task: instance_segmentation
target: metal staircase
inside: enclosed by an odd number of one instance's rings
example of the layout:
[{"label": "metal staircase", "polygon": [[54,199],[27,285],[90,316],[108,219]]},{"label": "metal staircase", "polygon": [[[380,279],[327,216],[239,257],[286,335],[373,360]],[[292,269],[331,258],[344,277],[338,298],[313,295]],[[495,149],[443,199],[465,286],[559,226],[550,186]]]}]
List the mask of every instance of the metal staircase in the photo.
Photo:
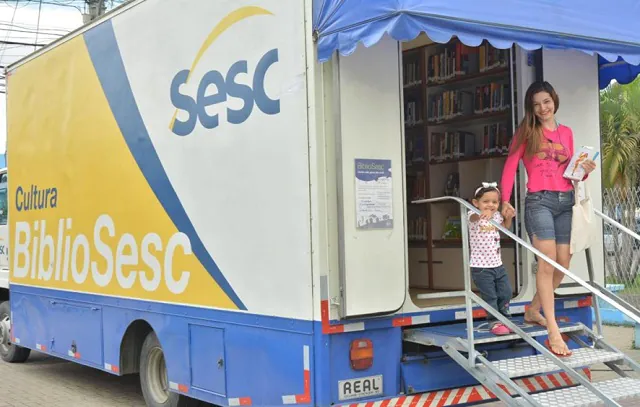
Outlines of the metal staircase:
[{"label": "metal staircase", "polygon": [[[640,395],[640,380],[629,377],[627,370],[640,374],[640,365],[606,342],[602,335],[602,326],[598,301],[594,301],[596,333],[582,323],[558,322],[562,334],[577,345],[570,357],[559,358],[538,341],[539,337],[547,335],[547,330],[542,326],[525,324],[522,318],[513,318],[509,320],[471,291],[467,221],[466,212],[470,210],[479,213],[477,209],[462,199],[455,197],[441,197],[415,201],[413,203],[431,203],[446,200],[455,200],[460,204],[463,250],[465,291],[454,293],[465,297],[466,319],[465,323],[443,326],[407,329],[404,333],[404,340],[422,345],[441,347],[448,355],[501,400],[511,406],[568,407],[601,404],[620,407],[619,400]],[[640,311],[614,294],[605,290],[602,286],[594,282],[593,269],[589,248],[586,252],[589,275],[589,282],[584,281],[497,223],[490,221],[494,226],[519,244],[554,266],[597,297],[610,304],[636,322],[640,324]],[[516,384],[513,379],[557,371],[563,371],[580,385],[533,394]],[[482,353],[477,351],[476,345],[505,341],[523,340],[540,354],[490,361]],[[473,304],[481,306],[513,331],[513,335],[495,336],[478,328],[482,322],[473,322]],[[619,375],[614,379],[593,384],[576,370],[591,366],[597,363],[603,363]],[[606,222],[639,240],[640,236],[611,219],[598,210],[593,212]],[[505,389],[510,388],[517,396],[511,396]]]}]

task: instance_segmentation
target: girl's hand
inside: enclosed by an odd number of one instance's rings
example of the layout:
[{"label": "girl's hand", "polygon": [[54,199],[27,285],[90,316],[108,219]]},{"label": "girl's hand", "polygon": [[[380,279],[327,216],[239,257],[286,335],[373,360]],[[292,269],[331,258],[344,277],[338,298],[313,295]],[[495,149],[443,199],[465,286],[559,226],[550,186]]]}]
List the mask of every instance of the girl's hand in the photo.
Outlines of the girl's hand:
[{"label": "girl's hand", "polygon": [[515,215],[515,210],[512,205],[508,202],[503,202],[501,213],[503,217],[503,218],[508,219],[513,218]]},{"label": "girl's hand", "polygon": [[507,211],[506,210],[506,214],[503,214],[503,218],[507,220],[513,219],[515,216],[515,210],[512,206],[511,209]]},{"label": "girl's hand", "polygon": [[596,169],[596,165],[595,161],[588,159],[581,164],[581,165],[584,169],[586,174],[588,174],[595,170]]},{"label": "girl's hand", "polygon": [[486,211],[482,211],[480,217],[481,219],[488,220],[492,218],[493,216],[493,212],[489,210],[484,210]]}]

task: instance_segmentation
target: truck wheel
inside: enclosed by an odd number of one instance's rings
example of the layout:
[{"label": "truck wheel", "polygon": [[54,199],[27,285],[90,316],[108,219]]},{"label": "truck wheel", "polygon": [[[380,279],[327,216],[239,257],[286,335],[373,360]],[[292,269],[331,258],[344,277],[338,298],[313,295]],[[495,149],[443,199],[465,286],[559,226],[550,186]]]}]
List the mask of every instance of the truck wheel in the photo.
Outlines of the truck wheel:
[{"label": "truck wheel", "polygon": [[169,391],[169,386],[168,375],[163,350],[155,333],[151,332],[147,336],[142,346],[140,362],[140,379],[143,395],[147,406],[152,407],[194,407],[202,405],[201,402]]},{"label": "truck wheel", "polygon": [[5,362],[12,363],[21,363],[26,361],[30,354],[30,349],[24,348],[11,343],[11,335],[10,331],[11,327],[10,320],[10,305],[8,301],[0,303],[0,356]]}]

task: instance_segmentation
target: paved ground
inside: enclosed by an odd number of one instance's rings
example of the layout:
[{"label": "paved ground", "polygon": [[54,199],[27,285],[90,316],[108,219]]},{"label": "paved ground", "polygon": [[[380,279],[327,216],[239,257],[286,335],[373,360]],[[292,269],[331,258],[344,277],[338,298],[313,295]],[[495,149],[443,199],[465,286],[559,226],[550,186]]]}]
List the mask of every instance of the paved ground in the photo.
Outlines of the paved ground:
[{"label": "paved ground", "polygon": [[[634,337],[632,328],[621,327],[603,326],[605,339],[615,347],[619,349],[636,361],[640,362],[640,349],[633,349],[633,345]],[[592,369],[592,381],[599,381],[612,379],[619,376],[602,364],[594,365]]]},{"label": "paved ground", "polygon": [[118,377],[93,369],[34,352],[26,363],[11,365],[0,361],[0,407],[113,407],[118,406],[145,407],[137,376]]},{"label": "paved ground", "polygon": [[[137,376],[119,377],[34,352],[25,364],[10,365],[0,361],[0,407],[145,407]],[[613,345],[626,352],[640,362],[640,350],[632,350],[633,332],[632,328],[614,327],[605,327],[605,336]],[[594,365],[592,375],[594,380],[599,381],[614,377],[604,365]],[[640,406],[640,398],[622,402],[622,406]],[[503,403],[488,403],[481,406],[492,407],[503,406]]]}]

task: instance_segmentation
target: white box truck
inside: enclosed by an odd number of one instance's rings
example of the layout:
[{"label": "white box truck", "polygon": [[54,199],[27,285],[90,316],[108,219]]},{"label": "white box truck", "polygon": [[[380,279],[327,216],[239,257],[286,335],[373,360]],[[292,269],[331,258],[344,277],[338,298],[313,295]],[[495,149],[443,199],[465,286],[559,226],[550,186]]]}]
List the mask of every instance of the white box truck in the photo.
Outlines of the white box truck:
[{"label": "white box truck", "polygon": [[[430,24],[400,9],[390,14],[374,8],[374,2],[296,1],[135,0],[8,67],[8,169],[10,303],[0,323],[1,355],[7,362],[24,362],[32,349],[118,375],[139,374],[147,406],[184,406],[195,399],[223,406],[331,405],[444,406],[495,399],[540,405],[539,390],[555,401],[577,383],[586,400],[619,398],[639,391],[638,383],[623,377],[602,388],[588,382],[589,365],[596,362],[635,364],[592,332],[592,295],[604,296],[597,286],[604,280],[601,231],[591,249],[592,274],[584,255],[576,256],[564,285],[557,290],[556,309],[575,356],[561,361],[544,348],[545,329],[523,323],[521,318],[535,291],[534,256],[517,216],[513,230],[504,230],[504,259],[513,287],[513,335],[495,337],[486,330],[487,309],[474,296],[466,261],[466,237],[457,220],[476,182],[499,179],[505,158],[501,151],[523,113],[523,92],[537,76],[551,81],[563,98],[559,119],[573,128],[578,144],[599,145],[597,58],[581,50],[559,49],[529,52],[517,44],[544,30],[516,27],[510,44],[473,43],[466,34],[476,26],[450,16],[437,21],[459,22],[455,38],[442,38]],[[461,95],[479,90],[499,95],[431,121],[438,100],[476,100]],[[463,153],[434,147],[451,132],[469,133]],[[595,208],[601,206],[599,172],[589,178]],[[402,24],[414,24],[428,34],[402,39]],[[525,177],[519,174],[515,204],[521,207]],[[509,363],[530,360],[532,369],[508,369]],[[371,31],[387,22],[386,35],[375,36]],[[442,202],[423,201],[445,195],[452,195]],[[350,47],[363,40],[368,47]]]}]

